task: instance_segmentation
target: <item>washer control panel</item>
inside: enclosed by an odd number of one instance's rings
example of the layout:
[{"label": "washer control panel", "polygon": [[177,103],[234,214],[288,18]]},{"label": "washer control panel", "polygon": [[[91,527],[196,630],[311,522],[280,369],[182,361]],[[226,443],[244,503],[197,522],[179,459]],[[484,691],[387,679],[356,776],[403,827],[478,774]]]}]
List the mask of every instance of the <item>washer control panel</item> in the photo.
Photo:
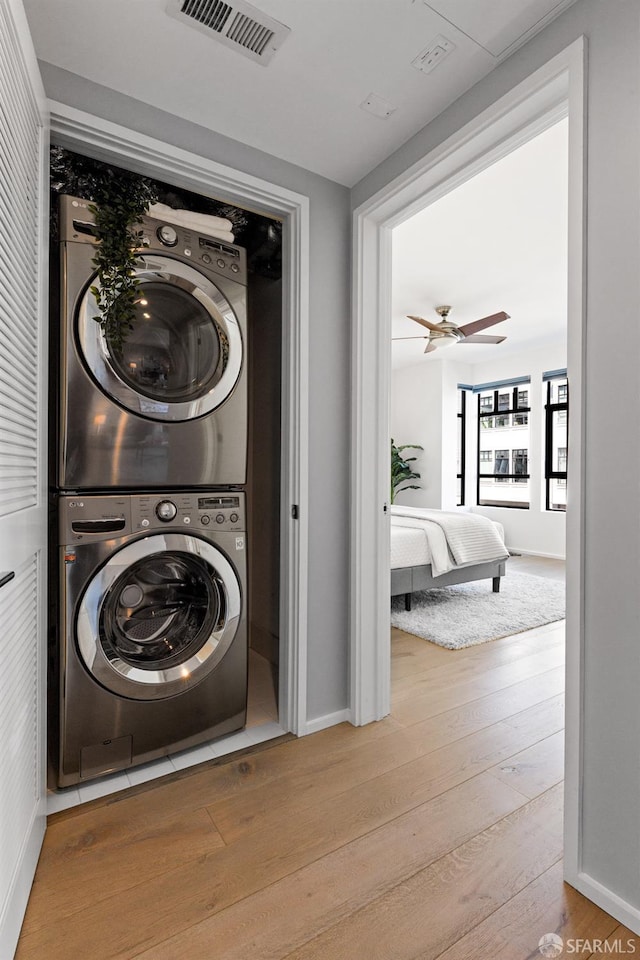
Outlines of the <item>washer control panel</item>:
[{"label": "washer control panel", "polygon": [[245,531],[244,493],[238,492],[204,492],[198,493],[183,493],[136,495],[131,497],[132,527],[135,531],[162,528],[182,528],[218,530]]},{"label": "washer control panel", "polygon": [[203,491],[184,493],[180,492],[140,494],[97,495],[93,494],[64,495],[59,498],[59,531],[61,544],[109,540],[135,533],[148,533],[163,530],[190,530],[213,536],[220,531],[245,532],[245,493],[232,491]]},{"label": "washer control panel", "polygon": [[[242,284],[247,285],[247,266],[245,249],[218,236],[206,234],[179,224],[145,216],[138,225],[142,233],[141,246],[152,252],[164,252],[201,266],[209,272],[225,276]],[[71,241],[96,245],[95,217],[90,213],[88,201],[63,194],[60,198],[60,240],[66,242]],[[219,218],[212,218],[213,228],[221,226]],[[204,217],[202,223],[207,224]]]}]

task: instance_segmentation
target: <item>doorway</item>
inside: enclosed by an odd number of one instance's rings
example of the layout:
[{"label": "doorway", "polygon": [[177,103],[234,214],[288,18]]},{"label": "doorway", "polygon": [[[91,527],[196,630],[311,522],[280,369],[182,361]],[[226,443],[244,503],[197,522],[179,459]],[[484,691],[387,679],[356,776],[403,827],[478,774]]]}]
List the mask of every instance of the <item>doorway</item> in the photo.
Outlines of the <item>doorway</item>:
[{"label": "doorway", "polygon": [[409,217],[567,115],[569,119],[569,173],[568,372],[575,398],[572,408],[572,446],[568,466],[572,479],[572,508],[567,529],[567,738],[565,830],[565,861],[567,878],[577,877],[579,860],[580,733],[583,595],[582,532],[584,472],[582,453],[583,415],[582,407],[584,282],[582,259],[584,228],[583,119],[584,82],[582,41],[578,41],[510,92],[355,211],[354,320],[354,447],[352,538],[352,714],[358,724],[387,715],[390,702],[388,604],[389,589],[388,502],[388,463],[390,364],[388,354],[391,320],[391,230]]}]

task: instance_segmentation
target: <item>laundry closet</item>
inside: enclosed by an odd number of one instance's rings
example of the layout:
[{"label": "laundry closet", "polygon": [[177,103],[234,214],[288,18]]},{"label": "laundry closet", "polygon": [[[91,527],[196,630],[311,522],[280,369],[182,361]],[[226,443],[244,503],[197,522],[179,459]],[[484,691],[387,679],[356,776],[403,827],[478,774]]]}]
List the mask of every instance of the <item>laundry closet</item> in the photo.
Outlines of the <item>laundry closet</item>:
[{"label": "laundry closet", "polygon": [[281,222],[155,180],[147,182],[154,201],[136,226],[136,249],[130,272],[136,287],[117,296],[129,303],[125,324],[112,328],[104,321],[109,275],[97,273],[98,227],[93,206],[95,182],[102,176],[132,178],[132,174],[54,146],[51,155],[50,587],[49,664],[50,787],[59,789],[91,782],[143,766],[150,776],[169,773],[172,756],[180,768],[196,762],[225,752],[225,739],[239,730],[277,722],[280,584],[281,380],[282,335]]}]

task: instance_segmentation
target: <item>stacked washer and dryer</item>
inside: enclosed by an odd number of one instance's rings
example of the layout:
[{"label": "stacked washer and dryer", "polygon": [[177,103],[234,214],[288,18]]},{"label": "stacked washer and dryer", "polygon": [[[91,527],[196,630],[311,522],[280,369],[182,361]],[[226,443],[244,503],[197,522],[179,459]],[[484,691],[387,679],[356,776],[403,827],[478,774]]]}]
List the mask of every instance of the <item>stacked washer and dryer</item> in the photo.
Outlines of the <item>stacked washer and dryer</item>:
[{"label": "stacked washer and dryer", "polygon": [[247,697],[246,536],[247,379],[246,258],[242,248],[168,222],[144,218],[136,271],[139,287],[134,325],[122,344],[111,343],[96,320],[100,312],[90,287],[96,285],[94,221],[83,199],[60,197],[61,290],[56,497],[57,609],[55,640],[53,747],[56,785],[62,787],[151,760],[244,727]]}]

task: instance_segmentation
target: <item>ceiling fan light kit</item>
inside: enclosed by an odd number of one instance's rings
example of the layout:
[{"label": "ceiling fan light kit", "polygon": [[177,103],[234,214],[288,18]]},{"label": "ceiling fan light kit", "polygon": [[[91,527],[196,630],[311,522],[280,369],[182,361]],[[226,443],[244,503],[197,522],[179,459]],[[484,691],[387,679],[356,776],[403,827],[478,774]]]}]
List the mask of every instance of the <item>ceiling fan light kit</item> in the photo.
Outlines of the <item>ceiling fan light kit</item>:
[{"label": "ceiling fan light kit", "polygon": [[416,315],[407,315],[409,319],[418,323],[429,331],[427,336],[411,338],[393,338],[397,339],[427,339],[426,353],[458,343],[485,343],[498,344],[504,341],[506,337],[480,335],[478,332],[510,318],[504,310],[459,327],[447,319],[452,308],[450,305],[443,305],[435,308],[437,314],[442,318],[437,324]]}]

